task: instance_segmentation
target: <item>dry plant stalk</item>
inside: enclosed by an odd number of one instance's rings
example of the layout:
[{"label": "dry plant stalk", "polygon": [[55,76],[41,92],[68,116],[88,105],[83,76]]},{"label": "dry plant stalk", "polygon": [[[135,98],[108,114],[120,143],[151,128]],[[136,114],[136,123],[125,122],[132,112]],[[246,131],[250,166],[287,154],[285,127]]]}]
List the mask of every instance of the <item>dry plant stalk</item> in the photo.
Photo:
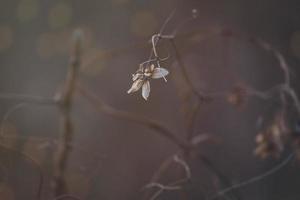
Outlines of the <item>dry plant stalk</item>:
[{"label": "dry plant stalk", "polygon": [[39,176],[39,182],[38,182],[36,198],[37,200],[41,200],[42,188],[44,181],[43,171],[40,164],[34,159],[30,156],[13,148],[6,146],[2,144],[0,144],[0,148],[14,154],[19,155],[26,160],[33,164],[33,166],[37,169]]},{"label": "dry plant stalk", "polygon": [[152,119],[125,111],[119,110],[109,105],[103,101],[93,93],[84,88],[81,84],[77,84],[77,88],[80,94],[89,101],[89,103],[93,106],[100,112],[102,112],[115,118],[127,121],[136,123],[143,126],[147,127],[150,129],[155,130],[158,134],[167,139],[176,145],[181,149],[188,150],[186,149],[190,149],[193,147],[186,141],[181,139],[174,133],[163,125],[156,121]]},{"label": "dry plant stalk", "polygon": [[[67,195],[67,188],[65,178],[65,171],[69,155],[72,149],[72,142],[74,133],[71,114],[74,92],[77,89],[83,97],[87,99],[91,105],[95,107],[99,112],[104,113],[115,118],[135,123],[155,131],[159,135],[167,139],[179,148],[178,154],[183,158],[176,157],[172,157],[165,160],[154,174],[150,182],[145,188],[155,187],[159,189],[153,194],[146,193],[143,199],[148,199],[155,200],[163,191],[174,190],[181,190],[183,186],[178,184],[184,184],[192,175],[188,163],[192,157],[196,158],[202,162],[211,172],[215,174],[224,185],[230,185],[230,180],[225,176],[221,172],[206,156],[198,152],[195,146],[200,144],[194,144],[194,124],[201,104],[218,97],[227,98],[230,92],[222,92],[208,95],[198,91],[194,86],[188,75],[187,70],[176,44],[178,29],[191,20],[191,18],[179,25],[173,33],[169,35],[163,35],[162,33],[166,25],[171,19],[174,14],[174,11],[165,22],[159,33],[152,36],[152,47],[149,59],[139,66],[150,65],[150,63],[156,63],[156,68],[161,69],[160,63],[168,58],[160,58],[158,54],[157,45],[161,39],[169,41],[175,53],[175,57],[178,63],[182,76],[188,87],[190,95],[195,98],[194,105],[183,99],[182,103],[187,105],[189,114],[187,118],[186,137],[183,139],[162,124],[152,119],[117,109],[107,104],[94,94],[86,89],[81,85],[77,83],[78,73],[81,64],[82,46],[82,34],[76,31],[73,36],[74,44],[71,55],[69,67],[63,89],[58,98],[47,98],[24,95],[8,94],[0,94],[0,99],[20,100],[24,102],[32,104],[55,105],[59,106],[61,114],[61,136],[58,149],[57,156],[55,160],[54,183],[54,189],[56,200],[65,198],[80,199],[71,195]],[[248,98],[252,96],[266,100],[271,100],[276,95],[281,94],[280,102],[282,105],[282,110],[286,111],[288,100],[292,101],[296,111],[300,116],[300,103],[295,91],[292,87],[289,67],[284,57],[280,52],[263,40],[250,38],[250,41],[273,55],[277,60],[284,75],[284,82],[274,87],[267,91],[262,92],[246,86],[242,92],[238,91],[233,93],[230,100],[238,105],[244,102],[244,98]],[[248,180],[224,189],[209,197],[210,200],[223,196],[235,189],[242,187],[260,180],[276,172],[288,163],[294,156],[290,155],[281,163],[274,168],[261,175],[252,178]],[[165,185],[158,182],[169,167],[174,161],[183,167],[186,177],[175,182]],[[237,33],[224,34],[222,30],[222,32],[209,34],[208,36],[228,36],[241,39]],[[188,37],[195,32],[183,34],[179,37]],[[37,199],[40,199],[42,180],[38,192]],[[111,51],[111,56],[118,52]],[[193,10],[193,20],[196,12]],[[34,165],[40,166],[33,161]],[[27,159],[32,160],[24,154]],[[0,135],[3,137],[2,130]],[[148,95],[143,98],[147,99]],[[246,38],[242,38],[244,42]],[[88,63],[94,62],[90,60]],[[148,73],[144,70],[143,73]],[[204,140],[199,143],[207,141]]]},{"label": "dry plant stalk", "polygon": [[67,161],[72,148],[71,144],[73,139],[73,133],[74,135],[71,113],[73,102],[73,98],[81,62],[82,48],[82,33],[78,30],[73,33],[73,44],[67,76],[64,85],[63,89],[61,93],[58,97],[59,106],[61,113],[61,137],[58,149],[57,156],[55,160],[54,179],[54,190],[55,196],[61,196],[67,192],[67,188],[65,180],[65,173]]},{"label": "dry plant stalk", "polygon": [[[143,63],[149,63],[153,60],[156,62],[158,67],[160,67],[160,61],[162,61],[158,54],[157,47],[158,42],[162,39],[170,41],[172,47],[175,52],[175,57],[178,62],[179,67],[184,81],[187,86],[188,90],[188,96],[195,97],[195,103],[188,102],[188,98],[183,97],[182,102],[187,109],[187,115],[186,140],[189,142],[190,146],[193,146],[194,128],[194,124],[201,104],[206,103],[212,100],[212,98],[206,94],[198,92],[198,91],[194,86],[188,75],[186,67],[179,51],[175,42],[177,33],[180,28],[187,23],[196,18],[197,10],[192,11],[193,16],[185,21],[179,25],[171,35],[162,35],[162,31],[159,33],[152,36],[152,48],[153,54],[151,53],[148,61]],[[201,160],[204,165],[218,177],[220,181],[226,184],[229,183],[228,179],[211,163],[207,157],[201,154],[195,149],[181,149],[179,154],[183,154],[184,159],[190,160],[192,159],[192,155],[197,157],[197,159]],[[154,174],[152,178],[150,183],[156,183],[162,177],[165,170],[169,168],[172,162],[171,163],[168,158]],[[156,199],[168,186],[165,186],[165,188],[159,187],[160,189],[151,197],[150,193],[146,192],[144,196],[145,200],[150,198],[152,200]],[[171,19],[172,15],[168,18],[164,25]],[[179,179],[178,183],[183,183]],[[182,196],[186,196],[186,195],[183,190],[184,195]],[[155,57],[152,60],[152,55]],[[186,181],[191,177],[189,176]],[[205,142],[206,140],[201,141]]]},{"label": "dry plant stalk", "polygon": [[[199,93],[194,87],[191,80],[189,78],[185,67],[182,59],[175,43],[175,35],[161,35],[163,29],[166,24],[165,23],[159,34],[153,35],[152,38],[152,50],[150,54],[149,60],[146,61],[140,64],[140,67],[137,73],[133,77],[133,82],[139,79],[142,75],[138,72],[147,73],[147,67],[153,66],[150,62],[156,63],[157,69],[163,69],[160,65],[161,61],[166,60],[159,57],[157,52],[156,47],[160,39],[166,39],[171,41],[172,45],[175,50],[176,54],[176,59],[178,60],[183,77],[189,87],[190,93],[196,97],[197,103],[191,107],[191,115],[189,118],[188,133],[186,138],[187,140],[178,138],[175,133],[173,133],[162,125],[155,121],[141,116],[136,115],[116,109],[110,106],[105,103],[95,95],[80,85],[78,85],[79,92],[98,110],[113,117],[136,123],[144,126],[154,130],[159,134],[170,140],[170,141],[178,146],[180,150],[184,155],[185,159],[189,159],[190,152],[197,155],[196,157],[202,161],[211,171],[217,175],[222,182],[229,182],[225,176],[211,163],[207,157],[203,155],[193,151],[195,145],[193,143],[193,126],[196,116],[198,110],[201,103],[207,102],[207,100],[211,98],[206,95]],[[160,192],[154,194],[159,194],[165,190],[169,186],[164,186],[156,181],[160,179],[164,170],[161,170],[169,167],[172,162],[164,162],[163,165],[165,167],[160,168],[153,178],[149,184],[153,184],[162,186]],[[132,90],[136,91],[140,88],[142,84],[137,87],[134,83],[130,91]],[[149,195],[145,194],[145,199],[147,199]],[[149,94],[147,94],[148,95],[144,96],[146,100]],[[182,183],[182,181],[178,181],[177,184]],[[140,82],[144,83],[143,78]],[[170,16],[166,22],[171,19]],[[187,104],[189,102],[183,102]],[[144,67],[145,63],[147,65]],[[191,178],[189,176],[187,179]],[[176,186],[177,187],[181,188],[182,187]],[[203,140],[203,142],[207,140]]]}]

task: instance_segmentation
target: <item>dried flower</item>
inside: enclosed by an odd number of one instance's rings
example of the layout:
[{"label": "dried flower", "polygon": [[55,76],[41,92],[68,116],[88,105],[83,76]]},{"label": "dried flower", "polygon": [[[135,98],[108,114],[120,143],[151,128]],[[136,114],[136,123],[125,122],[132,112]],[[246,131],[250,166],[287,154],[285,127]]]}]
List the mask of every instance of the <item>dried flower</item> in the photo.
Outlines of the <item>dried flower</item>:
[{"label": "dried flower", "polygon": [[278,158],[284,149],[285,139],[287,131],[288,133],[288,128],[286,127],[284,119],[282,113],[279,113],[276,117],[272,124],[263,131],[256,136],[256,139],[257,147],[255,150],[255,154],[261,157],[261,158],[265,158],[269,156],[270,155],[274,157]]},{"label": "dried flower", "polygon": [[232,90],[227,96],[227,101],[231,104],[239,108],[242,108],[246,103],[248,94],[247,93],[247,89],[242,86],[237,86],[232,89]]},{"label": "dried flower", "polygon": [[147,100],[149,96],[150,92],[150,79],[155,79],[162,78],[168,75],[169,74],[168,70],[165,69],[160,67],[156,67],[152,64],[150,67],[148,66],[144,68],[141,65],[140,67],[136,72],[136,73],[132,75],[132,77],[133,83],[131,87],[127,92],[128,94],[131,93],[138,91],[141,87],[142,89],[142,95],[145,100]]}]

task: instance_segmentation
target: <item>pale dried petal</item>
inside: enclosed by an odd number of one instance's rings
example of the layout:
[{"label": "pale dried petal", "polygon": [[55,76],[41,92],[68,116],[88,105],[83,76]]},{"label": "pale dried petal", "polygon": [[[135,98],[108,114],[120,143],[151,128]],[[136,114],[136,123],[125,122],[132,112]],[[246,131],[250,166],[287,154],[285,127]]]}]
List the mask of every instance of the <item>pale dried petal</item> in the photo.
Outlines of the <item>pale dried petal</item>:
[{"label": "pale dried petal", "polygon": [[169,74],[168,70],[167,70],[164,68],[156,68],[153,70],[152,77],[154,79],[156,79],[164,77],[168,75]]},{"label": "pale dried petal", "polygon": [[155,67],[154,64],[151,64],[150,68],[151,72],[153,71]]},{"label": "pale dried petal", "polygon": [[142,95],[145,100],[147,100],[149,96],[150,92],[150,82],[149,81],[145,81],[142,87]]},{"label": "pale dried petal", "polygon": [[140,73],[137,73],[132,75],[132,80],[135,81],[142,78],[144,76]]},{"label": "pale dried petal", "polygon": [[131,93],[135,92],[141,88],[144,82],[143,80],[139,79],[135,81],[134,82],[131,87],[127,92],[128,94]]}]

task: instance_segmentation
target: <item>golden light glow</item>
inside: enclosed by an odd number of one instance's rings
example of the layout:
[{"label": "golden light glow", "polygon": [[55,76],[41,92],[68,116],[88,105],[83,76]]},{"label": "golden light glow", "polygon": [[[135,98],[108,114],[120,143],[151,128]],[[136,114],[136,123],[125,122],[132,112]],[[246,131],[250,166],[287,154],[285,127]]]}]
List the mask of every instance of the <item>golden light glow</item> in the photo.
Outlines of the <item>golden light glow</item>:
[{"label": "golden light glow", "polygon": [[71,5],[64,2],[59,2],[61,3],[58,3],[53,7],[50,9],[48,18],[48,22],[50,26],[50,27],[55,29],[57,28],[61,28],[67,25],[71,22],[72,16],[72,9]]},{"label": "golden light glow", "polygon": [[17,18],[20,22],[25,23],[23,22],[28,22],[32,20],[37,17],[39,10],[39,2],[36,0],[21,0],[18,5],[17,8]]},{"label": "golden light glow", "polygon": [[148,11],[139,11],[132,17],[131,24],[131,30],[135,35],[143,37],[147,37],[154,33],[156,33],[155,32],[157,28],[157,22],[156,18],[152,12]]},{"label": "golden light glow", "polygon": [[86,53],[85,58],[84,56],[83,62],[81,68],[81,72],[88,76],[95,76],[99,74],[105,67],[106,65],[106,61],[109,56],[108,54],[101,50],[93,48],[94,49],[89,49]]}]

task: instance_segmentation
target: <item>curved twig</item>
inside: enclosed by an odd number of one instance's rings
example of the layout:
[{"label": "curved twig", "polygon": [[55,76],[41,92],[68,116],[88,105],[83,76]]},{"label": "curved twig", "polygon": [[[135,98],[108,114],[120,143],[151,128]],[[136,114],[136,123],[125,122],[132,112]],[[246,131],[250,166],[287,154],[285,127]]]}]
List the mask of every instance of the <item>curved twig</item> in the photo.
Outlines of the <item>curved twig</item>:
[{"label": "curved twig", "polygon": [[175,144],[182,149],[185,150],[191,149],[193,147],[186,141],[181,139],[166,127],[154,120],[143,116],[141,116],[117,109],[105,103],[95,95],[84,88],[79,84],[78,83],[77,88],[81,95],[87,99],[90,103],[92,105],[99,111],[111,116],[115,118],[121,119],[139,124],[147,127],[154,130],[160,135],[166,138]]},{"label": "curved twig", "polygon": [[69,66],[66,78],[64,85],[64,88],[58,99],[60,107],[61,115],[61,127],[62,125],[61,141],[57,155],[55,167],[55,171],[54,176],[55,180],[55,194],[58,196],[66,192],[67,188],[66,189],[65,176],[65,170],[68,158],[72,148],[71,144],[73,137],[73,125],[71,115],[71,111],[73,103],[73,99],[76,83],[81,62],[82,46],[82,32],[78,30],[73,33],[73,36],[74,44],[71,54]]},{"label": "curved twig", "polygon": [[20,155],[24,158],[31,162],[37,169],[39,174],[39,180],[37,192],[37,196],[36,199],[39,200],[41,199],[41,194],[44,181],[44,177],[43,174],[42,169],[38,162],[33,159],[33,158],[26,154],[18,151],[12,148],[6,146],[2,144],[0,144],[0,148],[4,149],[15,154]]},{"label": "curved twig", "polygon": [[38,104],[47,105],[54,105],[58,102],[53,98],[48,98],[39,96],[27,95],[17,94],[9,93],[7,94],[3,93],[1,94],[0,95],[0,99],[14,101],[22,101],[24,103]]},{"label": "curved twig", "polygon": [[229,192],[233,190],[241,188],[248,185],[259,181],[266,178],[271,175],[277,172],[285,166],[294,158],[295,154],[293,153],[292,153],[280,163],[270,170],[262,174],[249,179],[243,182],[236,184],[233,185],[220,191],[216,194],[212,196],[207,198],[207,200],[213,200],[219,197],[224,195]]}]

